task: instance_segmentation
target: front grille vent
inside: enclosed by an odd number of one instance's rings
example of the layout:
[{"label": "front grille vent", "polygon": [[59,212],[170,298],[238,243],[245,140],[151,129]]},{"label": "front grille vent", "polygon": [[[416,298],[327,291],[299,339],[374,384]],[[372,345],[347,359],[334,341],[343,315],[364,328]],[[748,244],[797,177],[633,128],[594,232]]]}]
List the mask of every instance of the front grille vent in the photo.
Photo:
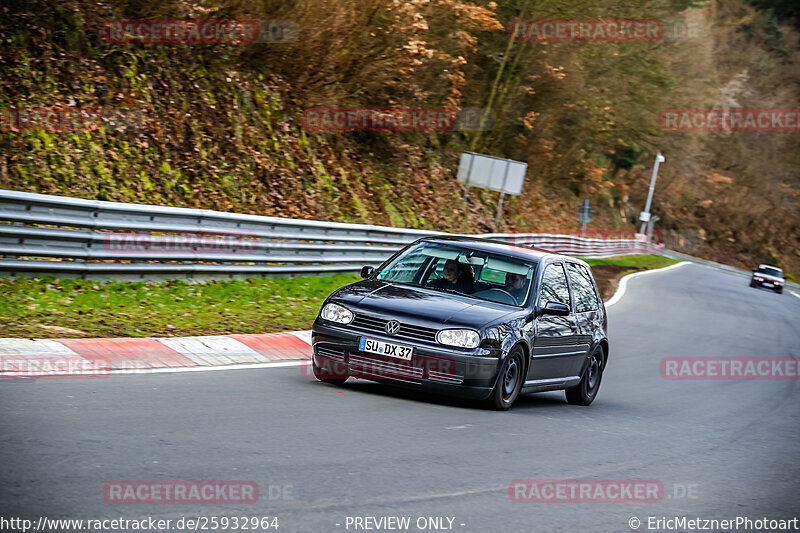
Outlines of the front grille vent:
[{"label": "front grille vent", "polygon": [[[401,322],[399,330],[393,337],[409,339],[410,340],[421,340],[431,342],[436,342],[436,338],[437,330],[435,329],[412,325]],[[358,313],[351,324],[355,327],[383,334],[386,334],[385,327],[388,320]]]}]

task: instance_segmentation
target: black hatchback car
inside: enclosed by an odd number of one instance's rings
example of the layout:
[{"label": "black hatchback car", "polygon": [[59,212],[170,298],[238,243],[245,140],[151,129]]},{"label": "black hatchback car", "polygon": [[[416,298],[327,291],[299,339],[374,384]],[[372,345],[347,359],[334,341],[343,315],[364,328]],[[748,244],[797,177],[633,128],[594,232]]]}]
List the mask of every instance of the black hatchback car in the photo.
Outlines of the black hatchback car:
[{"label": "black hatchback car", "polygon": [[596,398],[609,353],[606,312],[588,264],[574,258],[482,239],[462,237],[426,237],[406,246],[377,269],[363,267],[362,280],[337,290],[325,302],[313,326],[313,371],[318,380],[341,384],[349,377],[395,382],[429,390],[485,400],[500,411],[510,408],[520,393],[565,389],[569,404],[588,405]]}]

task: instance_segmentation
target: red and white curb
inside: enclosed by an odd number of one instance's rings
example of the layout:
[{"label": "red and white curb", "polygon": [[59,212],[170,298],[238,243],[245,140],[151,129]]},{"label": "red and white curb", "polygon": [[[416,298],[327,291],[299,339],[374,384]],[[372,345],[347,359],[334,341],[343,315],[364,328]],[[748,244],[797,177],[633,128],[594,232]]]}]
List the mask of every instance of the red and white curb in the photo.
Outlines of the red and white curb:
[{"label": "red and white curb", "polygon": [[297,331],[284,333],[266,334],[247,334],[160,338],[54,339],[36,339],[0,338],[0,375],[29,376],[35,377],[41,375],[39,369],[60,364],[62,368],[77,368],[76,374],[81,374],[80,368],[102,368],[111,373],[128,373],[197,371],[228,368],[253,368],[277,366],[296,366],[311,358],[311,331]]}]

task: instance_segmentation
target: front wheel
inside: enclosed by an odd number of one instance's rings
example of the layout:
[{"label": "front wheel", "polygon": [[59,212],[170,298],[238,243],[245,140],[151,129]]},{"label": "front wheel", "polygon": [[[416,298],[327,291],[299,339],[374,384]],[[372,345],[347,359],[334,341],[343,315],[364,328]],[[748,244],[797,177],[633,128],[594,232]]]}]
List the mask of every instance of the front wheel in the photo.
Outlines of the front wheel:
[{"label": "front wheel", "polygon": [[567,400],[569,404],[587,406],[591,404],[595,398],[599,389],[602,377],[604,364],[604,355],[603,348],[598,346],[590,358],[589,363],[578,385],[565,390]]},{"label": "front wheel", "polygon": [[498,379],[489,401],[492,408],[503,411],[507,410],[513,405],[519,394],[525,378],[524,371],[524,366],[523,349],[518,346],[513,349],[506,359],[501,368],[500,375]]}]

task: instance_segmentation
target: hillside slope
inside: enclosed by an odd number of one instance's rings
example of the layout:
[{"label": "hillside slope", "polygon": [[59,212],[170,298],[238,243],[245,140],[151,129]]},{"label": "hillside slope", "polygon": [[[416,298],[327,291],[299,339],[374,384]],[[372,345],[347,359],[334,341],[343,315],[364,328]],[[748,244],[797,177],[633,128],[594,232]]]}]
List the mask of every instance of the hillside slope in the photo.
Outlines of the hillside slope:
[{"label": "hillside slope", "polygon": [[[604,3],[509,0],[504,2],[355,0],[334,5],[322,0],[193,2],[174,0],[152,5],[122,0],[13,0],[0,7],[0,108],[101,108],[133,111],[131,128],[66,131],[4,127],[0,134],[0,187],[89,198],[187,206],[270,215],[464,231],[491,230],[498,195],[473,189],[465,206],[455,175],[459,154],[467,149],[527,161],[529,168],[522,196],[505,199],[502,231],[566,230],[578,227],[576,208],[588,197],[595,208],[594,228],[634,229],[647,192],[651,166],[657,149],[665,155],[653,210],[670,244],[680,250],[748,267],[754,261],[774,262],[800,273],[800,133],[679,133],[664,131],[658,123],[662,109],[728,107],[800,108],[798,36],[793,13],[755,8],[743,0],[680,1],[646,0],[633,7],[621,0]],[[308,132],[302,127],[303,110],[315,106],[352,107],[491,107],[496,118],[488,131],[388,132]],[[298,40],[280,43],[150,44],[108,42],[101,32],[105,23],[120,19],[286,19],[299,25]],[[660,19],[675,30],[659,42],[585,43],[514,42],[504,28],[515,18],[586,18],[607,17]]]}]

